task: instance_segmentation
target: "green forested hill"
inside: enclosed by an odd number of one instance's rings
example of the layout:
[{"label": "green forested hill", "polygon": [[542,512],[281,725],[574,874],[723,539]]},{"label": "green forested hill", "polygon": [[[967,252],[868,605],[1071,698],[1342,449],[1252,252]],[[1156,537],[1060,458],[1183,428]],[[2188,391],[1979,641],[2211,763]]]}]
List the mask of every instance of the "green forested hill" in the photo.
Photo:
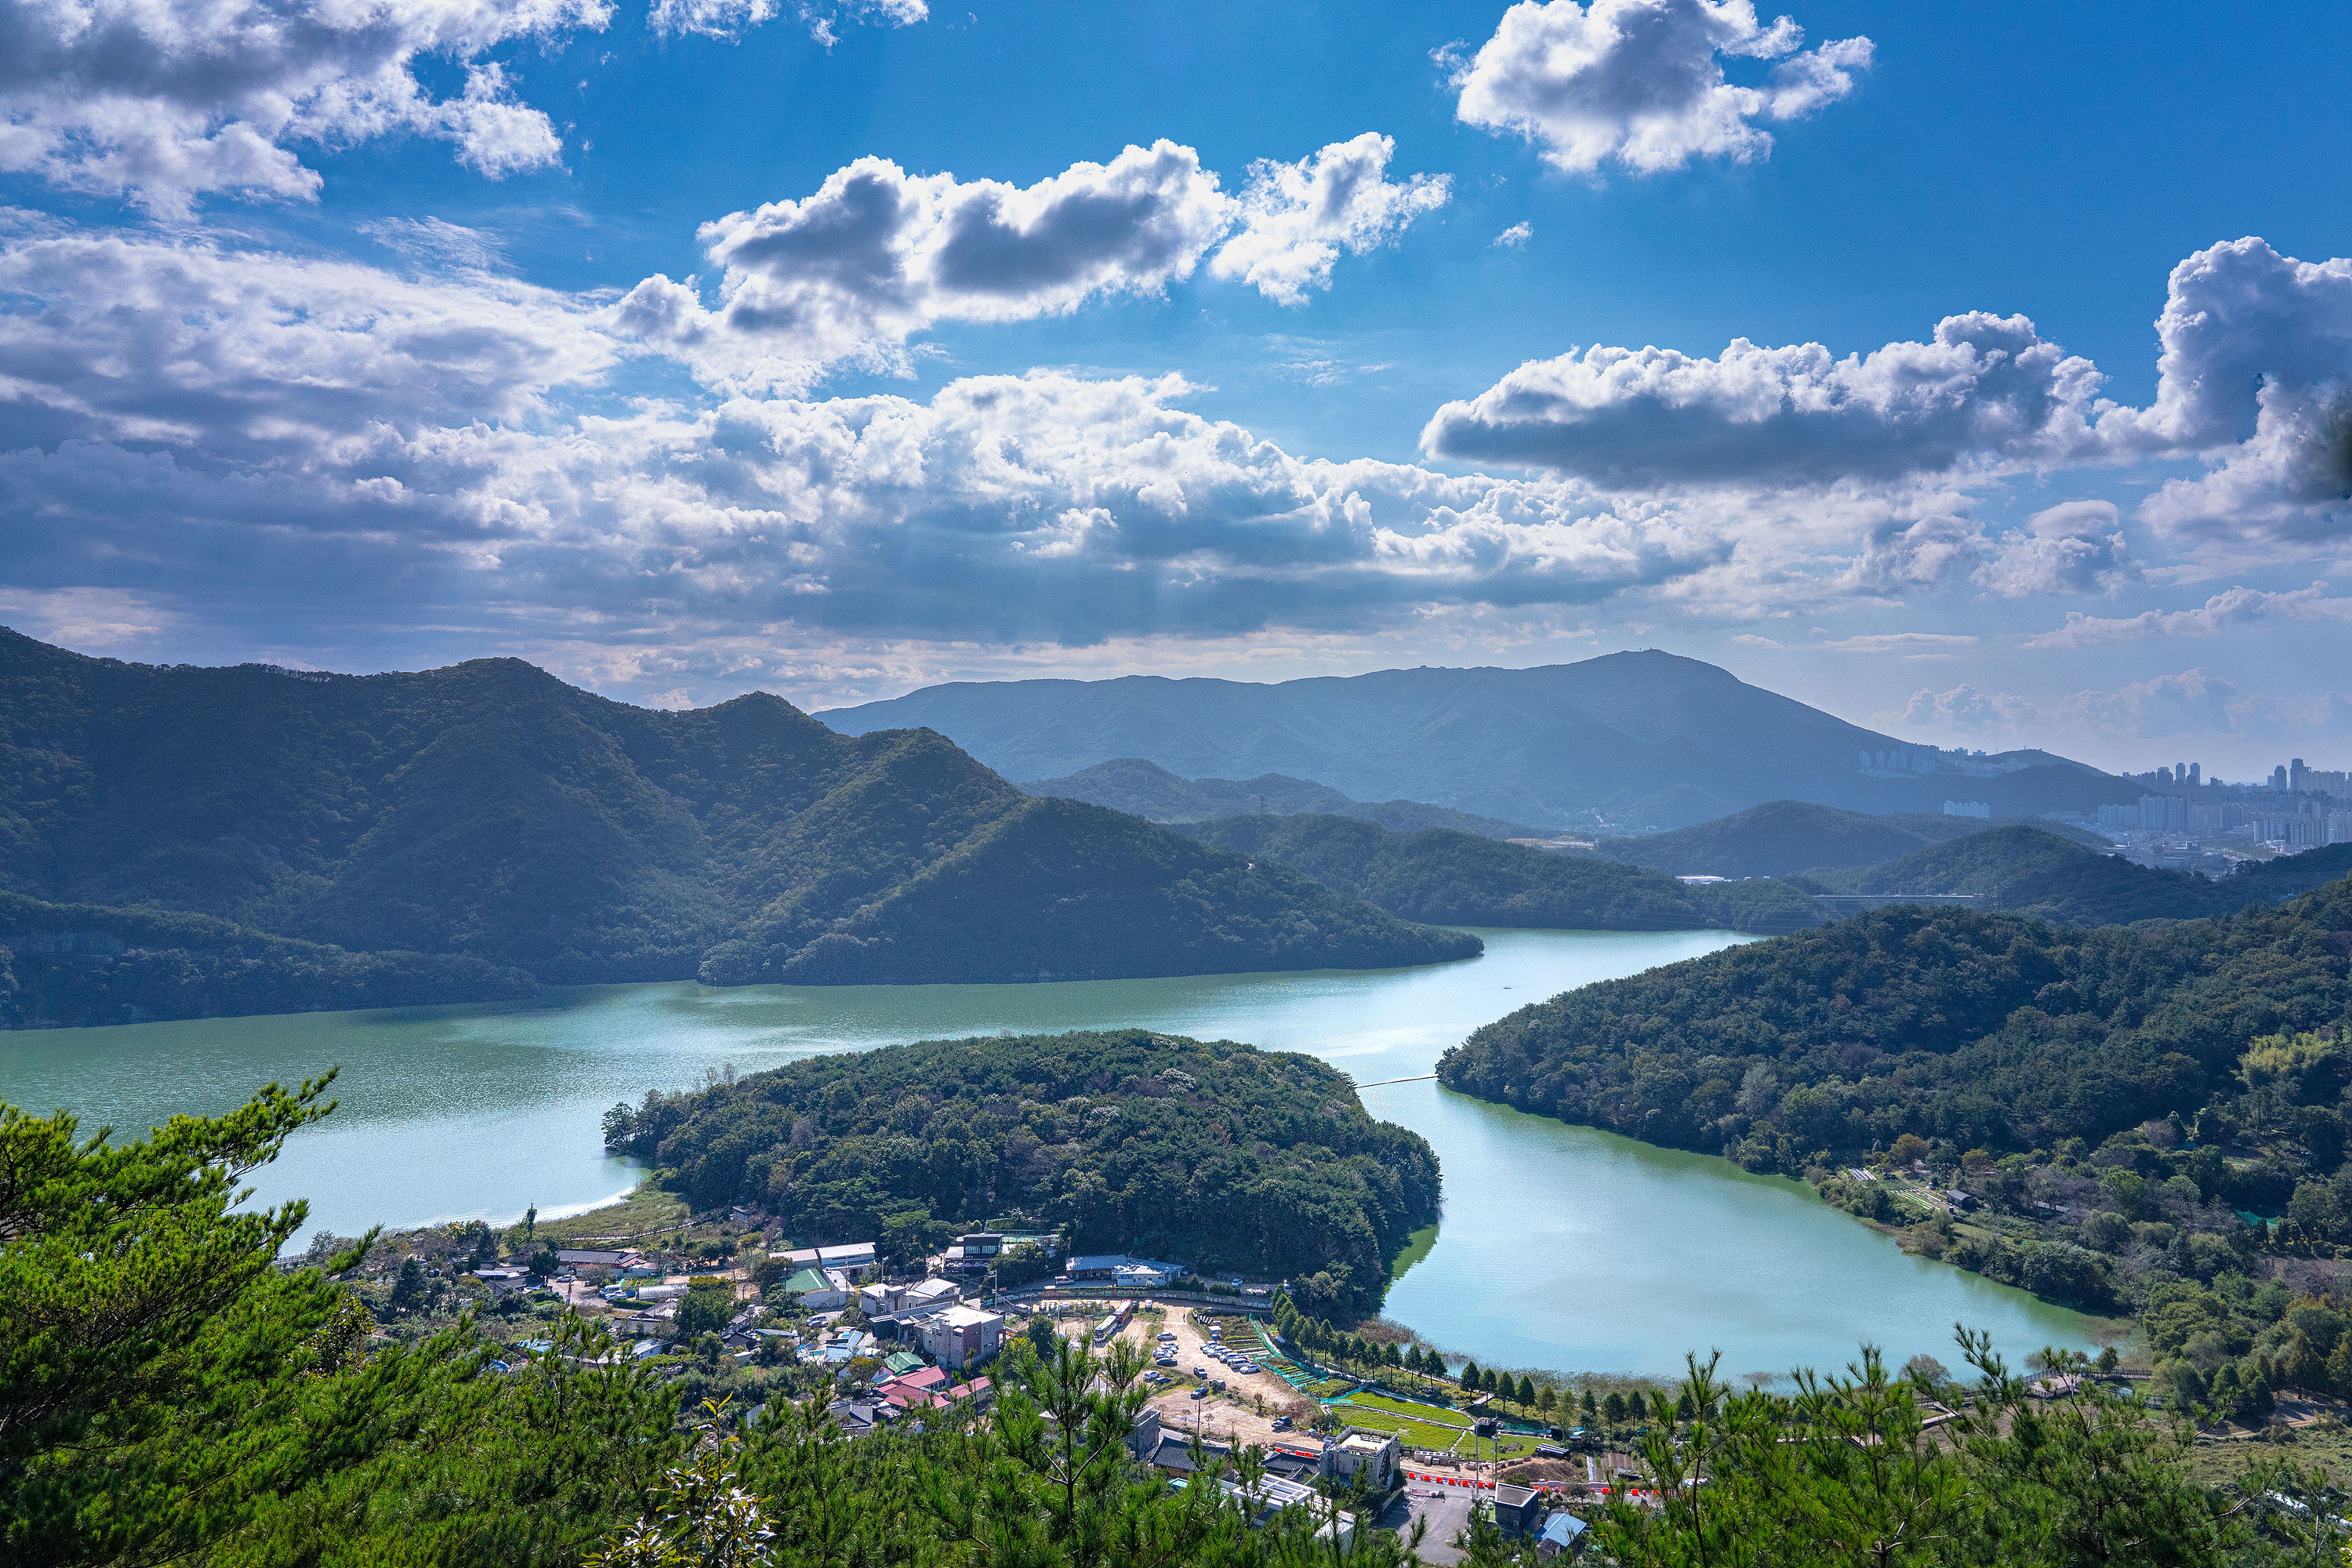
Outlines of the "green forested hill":
[{"label": "green forested hill", "polygon": [[765,694],[677,714],[607,702],[515,659],[479,660],[436,671],[362,677],[237,668],[163,668],[84,658],[0,630],[0,889],[46,902],[164,909],[209,915],[264,933],[354,951],[467,956],[483,968],[443,971],[446,1000],[490,994],[514,968],[549,984],[674,978],[895,981],[1385,965],[1470,955],[1474,939],[1419,930],[1301,879],[1248,874],[1243,863],[1132,817],[1073,802],[1034,801],[927,730],[845,737]]},{"label": "green forested hill", "polygon": [[2210,921],[2082,931],[2017,915],[1902,906],[1565,994],[1487,1025],[1441,1059],[1440,1079],[1465,1092],[1675,1146],[1728,1152],[1748,1163],[1793,1170],[1814,1150],[1864,1150],[1912,1131],[1960,1148],[2028,1149],[2075,1136],[2093,1142],[2172,1111],[2189,1118],[2218,1090],[2230,1090],[2250,1041],[2287,1032],[2328,1030],[2352,1019],[2352,879],[2279,906],[2260,905]]},{"label": "green forested hill", "polygon": [[1440,1184],[1435,1155],[1418,1135],[1368,1116],[1345,1074],[1310,1057],[1129,1031],[930,1042],[809,1059],[691,1095],[649,1094],[641,1107],[617,1106],[605,1123],[608,1145],[656,1161],[698,1208],[761,1201],[796,1234],[828,1242],[883,1236],[900,1249],[931,1244],[956,1226],[1015,1211],[1047,1227],[1071,1226],[1076,1251],[1126,1251],[1294,1279],[1293,1292],[1338,1310],[1368,1309],[1411,1232],[1436,1220]]},{"label": "green forested hill", "polygon": [[2231,877],[2216,881],[2190,872],[2155,869],[2074,844],[2032,826],[2011,825],[1936,845],[1891,862],[1845,873],[1815,872],[1812,879],[1837,890],[1867,893],[1906,892],[1972,895],[1991,909],[2032,914],[2062,924],[2084,926],[2122,923],[2147,919],[2196,919],[2224,913],[2263,898],[2266,886],[2258,879]]},{"label": "green forested hill", "polygon": [[76,1026],[138,1020],[412,1005],[459,997],[487,1001],[528,998],[541,988],[530,974],[468,956],[394,952],[359,952],[271,936],[212,917],[158,910],[54,904],[0,892],[0,1027]]},{"label": "green forested hill", "polygon": [[1246,816],[1189,827],[1207,844],[1290,865],[1323,883],[1410,920],[1459,924],[1580,930],[1682,930],[1718,927],[1769,931],[1797,929],[1818,919],[1811,896],[1770,881],[1693,889],[1656,871],[1612,862],[1565,856],[1440,828],[1398,834],[1354,818],[1327,816]]},{"label": "green forested hill", "polygon": [[1091,766],[1067,777],[1027,782],[1020,786],[1030,795],[1080,799],[1167,824],[1200,822],[1260,811],[1276,815],[1316,814],[1360,817],[1401,833],[1442,826],[1498,839],[1547,837],[1540,829],[1409,799],[1364,804],[1314,781],[1271,773],[1241,782],[1215,778],[1186,779],[1141,758],[1118,758]]},{"label": "green forested hill", "polygon": [[[1652,868],[1674,875],[1709,874],[1731,878],[1779,877],[1826,868],[1859,868],[1898,859],[1930,846],[1990,830],[1996,825],[1985,819],[1907,813],[1875,816],[1803,801],[1773,801],[1709,822],[1643,837],[1603,840],[1592,852],[1598,858]],[[2040,822],[2034,826],[2059,837],[2079,843],[2105,843],[2080,829]]]}]

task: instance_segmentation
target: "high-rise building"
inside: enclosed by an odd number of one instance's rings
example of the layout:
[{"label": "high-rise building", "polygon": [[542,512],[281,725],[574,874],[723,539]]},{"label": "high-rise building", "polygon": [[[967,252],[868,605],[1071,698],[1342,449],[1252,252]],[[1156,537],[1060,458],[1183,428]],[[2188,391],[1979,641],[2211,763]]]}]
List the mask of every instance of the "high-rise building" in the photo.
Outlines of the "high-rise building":
[{"label": "high-rise building", "polygon": [[2299,792],[2305,787],[2304,776],[2306,770],[2304,759],[2294,758],[2289,762],[2287,773],[2287,786],[2290,791]]},{"label": "high-rise building", "polygon": [[2273,791],[2284,792],[2288,786],[2288,773],[2284,764],[2274,768],[2271,776],[2269,786]]},{"label": "high-rise building", "polygon": [[2188,782],[2193,786],[2201,786],[2201,763],[2192,763],[2188,765]]}]

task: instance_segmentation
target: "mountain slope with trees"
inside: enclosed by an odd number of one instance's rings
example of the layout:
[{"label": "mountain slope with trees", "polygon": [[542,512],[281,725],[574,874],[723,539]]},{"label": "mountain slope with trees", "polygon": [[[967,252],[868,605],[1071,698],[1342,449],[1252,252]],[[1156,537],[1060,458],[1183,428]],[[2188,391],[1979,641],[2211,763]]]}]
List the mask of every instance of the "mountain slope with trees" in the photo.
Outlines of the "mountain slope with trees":
[{"label": "mountain slope with trees", "polygon": [[1401,833],[1442,826],[1498,839],[1546,837],[1539,829],[1416,801],[1360,802],[1314,781],[1271,773],[1241,782],[1213,778],[1184,779],[1142,758],[1121,758],[1097,764],[1064,778],[1028,782],[1019,786],[1031,795],[1081,799],[1162,823],[1178,824],[1214,820],[1243,814],[1328,815],[1359,817]]},{"label": "mountain slope with trees", "polygon": [[2352,1017],[2352,879],[2278,907],[2261,906],[2212,921],[2082,931],[2020,916],[1904,905],[1564,994],[1484,1026],[1440,1060],[1441,1079],[1465,1092],[1675,1146],[1786,1163],[1814,1150],[1864,1151],[1911,1132],[1967,1147],[2024,1150],[2074,1136],[2093,1142],[2175,1110],[2189,1117],[2232,1083],[2251,1040],[2280,1033],[2327,1029]]},{"label": "mountain slope with trees", "polygon": [[1810,893],[1770,880],[1690,887],[1655,870],[1559,854],[1442,829],[1398,834],[1354,818],[1325,816],[1245,816],[1187,827],[1205,842],[1256,858],[1267,857],[1296,868],[1328,886],[1409,919],[1455,924],[1576,930],[1664,931],[1721,928],[1769,932],[1799,929],[1821,919]]},{"label": "mountain slope with trees", "polygon": [[1077,1252],[1124,1251],[1293,1279],[1293,1295],[1325,1310],[1370,1311],[1411,1232],[1436,1221],[1440,1189],[1436,1156],[1418,1135],[1366,1115],[1347,1076],[1312,1057],[1129,1031],[923,1043],[815,1058],[692,1094],[650,1094],[640,1107],[616,1106],[605,1121],[607,1145],[655,1162],[698,1209],[761,1202],[795,1233],[824,1242],[880,1237],[904,1260],[961,1229],[1009,1212],[1069,1233]]},{"label": "mountain slope with trees", "polygon": [[[1201,973],[1202,968],[1372,967],[1469,956],[1475,939],[1420,930],[1302,879],[1248,873],[1244,863],[1131,816],[1074,802],[1034,800],[931,731],[843,736],[764,693],[687,713],[655,712],[602,700],[515,659],[484,659],[430,672],[356,677],[277,669],[164,668],[85,658],[0,630],[0,889],[47,904],[183,911],[317,947],[473,961],[406,969],[433,1000],[469,1000],[509,994],[511,970],[549,984],[687,978],[831,982]],[[196,1010],[233,1011],[276,985],[310,995],[327,970],[205,993]],[[12,945],[80,956],[56,929]],[[247,945],[247,964],[311,962]],[[54,994],[83,971],[67,963],[39,983]],[[96,978],[89,997],[58,1006],[106,1010]],[[201,966],[204,946],[167,949]]]}]

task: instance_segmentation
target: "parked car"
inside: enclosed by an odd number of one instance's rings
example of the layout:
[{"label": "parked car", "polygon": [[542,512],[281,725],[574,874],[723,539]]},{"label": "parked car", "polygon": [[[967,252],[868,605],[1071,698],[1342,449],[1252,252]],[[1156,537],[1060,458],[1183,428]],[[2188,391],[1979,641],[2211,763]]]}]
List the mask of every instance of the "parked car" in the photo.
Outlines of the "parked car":
[{"label": "parked car", "polygon": [[1204,1398],[1206,1393],[1206,1389],[1196,1386],[1191,1392],[1189,1397],[1194,1400],[1199,1400]]}]

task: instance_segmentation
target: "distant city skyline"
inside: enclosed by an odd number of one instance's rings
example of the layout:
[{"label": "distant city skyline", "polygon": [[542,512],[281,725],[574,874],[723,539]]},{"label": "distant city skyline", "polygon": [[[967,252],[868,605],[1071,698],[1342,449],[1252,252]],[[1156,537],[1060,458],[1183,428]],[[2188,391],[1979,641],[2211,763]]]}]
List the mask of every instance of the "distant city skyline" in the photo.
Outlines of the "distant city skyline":
[{"label": "distant city skyline", "polygon": [[765,689],[812,710],[890,697],[938,680],[1152,673],[1265,680],[1426,665],[1529,667],[1654,646],[1921,745],[2044,749],[2126,773],[2190,758],[2222,778],[2352,764],[2352,174],[2310,151],[2352,141],[2343,7],[1964,9],[1712,0],[1068,9],[919,0],[454,0],[433,8],[14,3],[21,68],[0,86],[0,623],[81,651],[135,660],[379,670],[512,654],[618,700],[677,708]]}]

